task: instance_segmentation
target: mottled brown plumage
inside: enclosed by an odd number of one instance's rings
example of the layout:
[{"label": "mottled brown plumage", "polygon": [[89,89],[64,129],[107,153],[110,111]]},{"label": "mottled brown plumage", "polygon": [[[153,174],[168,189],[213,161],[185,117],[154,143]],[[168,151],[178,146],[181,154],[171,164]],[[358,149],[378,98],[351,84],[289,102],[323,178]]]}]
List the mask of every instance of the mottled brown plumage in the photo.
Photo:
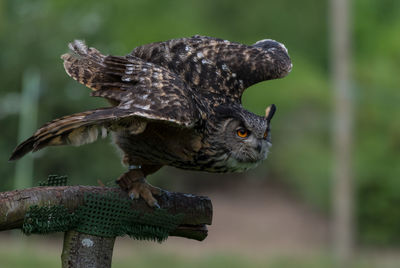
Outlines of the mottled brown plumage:
[{"label": "mottled brown plumage", "polygon": [[267,108],[265,117],[258,116],[243,109],[241,105],[241,96],[246,88],[261,81],[283,77],[291,70],[291,63],[285,47],[274,40],[262,40],[250,46],[215,38],[200,36],[190,37],[149,44],[138,47],[126,56],[105,56],[93,48],[89,48],[81,41],[75,41],[69,45],[71,52],[62,56],[65,69],[69,76],[93,90],[91,95],[108,99],[112,106],[66,116],[48,123],[43,126],[31,137],[19,145],[12,154],[11,160],[18,159],[28,152],[38,150],[46,146],[70,144],[79,145],[95,141],[100,134],[104,136],[111,132],[116,144],[124,153],[124,161],[131,169],[118,179],[118,183],[135,198],[141,196],[152,206],[156,206],[157,202],[153,195],[161,193],[159,189],[148,184],[144,178],[165,165],[186,169],[214,172],[227,172],[242,171],[255,166],[266,158],[270,144],[270,122],[275,111],[274,104]]}]

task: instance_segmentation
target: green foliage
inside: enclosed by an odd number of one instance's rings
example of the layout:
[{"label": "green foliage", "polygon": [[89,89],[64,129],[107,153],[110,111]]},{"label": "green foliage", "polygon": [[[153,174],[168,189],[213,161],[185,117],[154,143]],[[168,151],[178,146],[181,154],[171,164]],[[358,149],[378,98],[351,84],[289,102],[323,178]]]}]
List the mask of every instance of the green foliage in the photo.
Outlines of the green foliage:
[{"label": "green foliage", "polygon": [[[88,97],[88,90],[65,75],[59,56],[67,50],[66,43],[79,37],[108,54],[126,54],[135,46],[150,42],[197,34],[209,35],[250,44],[262,38],[272,38],[287,44],[294,66],[292,73],[285,79],[258,84],[247,91],[243,101],[248,109],[259,114],[271,103],[275,103],[278,109],[272,128],[274,146],[267,162],[251,174],[262,178],[271,177],[289,184],[310,203],[324,211],[329,211],[332,150],[331,145],[332,116],[331,107],[332,92],[329,84],[328,21],[328,1],[312,0],[255,1],[224,0],[186,1],[182,0],[162,1],[121,1],[34,0],[2,0],[0,4],[0,123],[2,127],[0,143],[0,175],[2,179],[1,190],[12,189],[15,165],[5,163],[17,143],[18,119],[18,100],[23,72],[30,67],[38,68],[42,76],[38,126],[59,116],[107,105],[104,101]],[[360,242],[400,245],[399,223],[400,217],[397,208],[400,185],[400,119],[399,101],[400,69],[400,0],[357,0],[353,2],[354,100],[356,107],[354,146],[356,161],[354,169],[357,186],[357,216]],[[107,139],[77,148],[69,147],[50,148],[34,154],[36,178],[44,178],[48,173],[69,174],[72,184],[96,184],[97,179],[107,182],[115,180],[123,171],[118,155]],[[186,174],[175,169],[162,177],[174,178]]]},{"label": "green foliage", "polygon": [[355,131],[356,164],[355,171],[357,178],[357,216],[360,241],[365,243],[382,245],[393,244],[400,245],[400,234],[399,230],[400,216],[395,204],[399,203],[400,175],[400,156],[399,152],[400,144],[400,116],[399,102],[400,94],[398,87],[400,80],[398,73],[400,69],[400,36],[396,33],[400,26],[400,2],[388,0],[382,1],[366,1],[358,0],[356,4],[355,36],[356,78],[357,85],[354,90],[357,112]]}]

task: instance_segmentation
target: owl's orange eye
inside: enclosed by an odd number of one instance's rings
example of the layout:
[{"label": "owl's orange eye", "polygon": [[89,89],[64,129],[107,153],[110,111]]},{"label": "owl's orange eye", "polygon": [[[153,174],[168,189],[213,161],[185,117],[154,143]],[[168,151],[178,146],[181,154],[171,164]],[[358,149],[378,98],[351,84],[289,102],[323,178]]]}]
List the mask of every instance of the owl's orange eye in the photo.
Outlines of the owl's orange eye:
[{"label": "owl's orange eye", "polygon": [[246,138],[248,135],[249,134],[247,130],[242,128],[237,131],[237,135],[242,138]]},{"label": "owl's orange eye", "polygon": [[265,131],[263,138],[264,137],[265,140],[268,136],[268,131]]}]

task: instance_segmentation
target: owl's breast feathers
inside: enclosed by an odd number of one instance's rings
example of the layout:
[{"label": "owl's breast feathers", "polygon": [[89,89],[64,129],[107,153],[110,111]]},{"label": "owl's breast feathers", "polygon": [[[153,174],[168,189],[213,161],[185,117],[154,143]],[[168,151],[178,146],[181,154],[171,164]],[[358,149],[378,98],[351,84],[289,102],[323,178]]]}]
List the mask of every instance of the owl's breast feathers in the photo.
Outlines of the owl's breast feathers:
[{"label": "owl's breast feathers", "polygon": [[131,163],[154,166],[157,165],[167,165],[183,169],[194,170],[198,170],[221,173],[230,172],[241,172],[257,166],[260,162],[242,163],[234,159],[230,153],[224,149],[224,147],[217,144],[210,144],[202,133],[198,133],[193,129],[176,128],[172,126],[165,126],[155,123],[149,123],[144,131],[140,134],[132,135],[125,131],[117,131],[114,135],[114,141],[129,158]]}]

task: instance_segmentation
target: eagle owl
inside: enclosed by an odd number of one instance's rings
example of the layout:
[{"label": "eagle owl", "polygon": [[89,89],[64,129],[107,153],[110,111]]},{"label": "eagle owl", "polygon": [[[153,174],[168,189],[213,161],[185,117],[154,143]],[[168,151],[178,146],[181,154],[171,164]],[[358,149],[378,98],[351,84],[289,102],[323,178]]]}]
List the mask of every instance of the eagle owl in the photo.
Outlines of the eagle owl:
[{"label": "eagle owl", "polygon": [[157,201],[153,196],[161,193],[160,189],[151,185],[145,180],[146,176],[155,172],[163,166],[167,165],[190,170],[199,170],[211,172],[239,172],[254,167],[267,157],[268,150],[271,145],[270,123],[276,109],[275,105],[270,105],[266,110],[265,116],[258,116],[244,109],[241,104],[241,97],[245,89],[258,82],[283,77],[290,72],[292,65],[285,46],[270,39],[261,40],[252,45],[247,45],[220,39],[202,36],[194,36],[139,46],[126,56],[105,56],[94,48],[88,48],[84,42],[77,40],[69,44],[70,52],[61,56],[67,74],[92,90],[91,96],[106,98],[111,106],[65,116],[47,123],[37,130],[34,134],[15,149],[10,160],[16,160],[30,151],[36,151],[48,146],[72,144],[76,146],[93,142],[100,136],[112,135],[114,141],[124,154],[123,161],[129,169],[116,180],[120,187],[128,192],[131,198],[143,197],[150,206],[157,207]]}]

